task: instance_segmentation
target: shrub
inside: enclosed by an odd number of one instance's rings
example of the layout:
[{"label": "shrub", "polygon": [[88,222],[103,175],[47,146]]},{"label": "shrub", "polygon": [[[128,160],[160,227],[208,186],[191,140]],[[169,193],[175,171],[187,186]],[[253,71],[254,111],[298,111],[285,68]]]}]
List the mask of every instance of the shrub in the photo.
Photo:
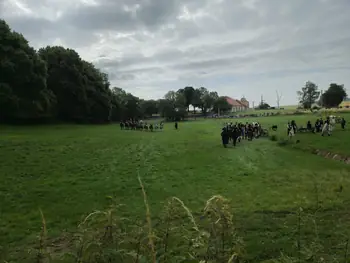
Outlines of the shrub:
[{"label": "shrub", "polygon": [[200,222],[197,215],[192,213],[190,209],[177,197],[172,197],[166,202],[163,211],[155,217],[152,217],[144,185],[139,177],[146,213],[145,218],[135,221],[119,216],[121,205],[113,202],[108,209],[90,213],[68,239],[63,251],[54,251],[46,239],[46,222],[42,212],[42,232],[39,238],[39,248],[31,253],[31,262],[45,263],[54,258],[56,262],[82,262],[86,263],[133,262],[200,262],[204,258],[210,258],[214,262],[239,262],[244,254],[244,245],[242,240],[237,234],[234,224],[232,210],[230,206],[230,201],[217,194],[208,199],[200,215]]}]

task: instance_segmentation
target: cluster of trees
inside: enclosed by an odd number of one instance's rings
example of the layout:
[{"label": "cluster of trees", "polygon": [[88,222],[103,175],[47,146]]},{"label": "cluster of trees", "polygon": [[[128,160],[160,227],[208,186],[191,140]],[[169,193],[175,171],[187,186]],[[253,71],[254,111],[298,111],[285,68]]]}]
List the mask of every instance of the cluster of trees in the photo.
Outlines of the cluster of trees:
[{"label": "cluster of trees", "polygon": [[305,109],[311,109],[316,102],[320,107],[330,108],[334,108],[338,107],[341,102],[347,97],[347,94],[344,85],[340,85],[335,83],[331,83],[328,89],[324,92],[319,91],[318,87],[315,83],[308,81],[302,89],[298,93],[300,105]]},{"label": "cluster of trees", "polygon": [[97,68],[92,64],[82,59],[76,51],[59,46],[48,46],[37,51],[29,45],[23,35],[13,31],[4,20],[0,20],[0,122],[40,122],[51,120],[69,122],[78,122],[101,123],[132,118],[140,118],[158,114],[169,119],[183,119],[189,111],[191,105],[202,110],[204,114],[212,110],[219,110],[224,111],[230,108],[226,100],[215,92],[209,91],[204,87],[197,89],[186,87],[177,91],[169,91],[161,100],[143,100],[117,87],[110,87],[108,75]]}]

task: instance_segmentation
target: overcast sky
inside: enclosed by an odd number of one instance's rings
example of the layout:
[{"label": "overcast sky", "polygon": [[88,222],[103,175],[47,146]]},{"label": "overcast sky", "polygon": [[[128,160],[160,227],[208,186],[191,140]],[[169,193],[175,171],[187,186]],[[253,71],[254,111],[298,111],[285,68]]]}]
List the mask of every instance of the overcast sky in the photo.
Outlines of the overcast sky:
[{"label": "overcast sky", "polygon": [[167,91],[190,86],[198,87],[203,86],[220,94],[240,99],[243,95],[251,102],[257,103],[262,95],[266,101],[272,105],[276,104],[276,89],[283,95],[281,104],[286,105],[296,104],[297,98],[296,93],[308,79],[314,82],[322,89],[326,89],[330,82],[344,84],[350,94],[350,0],[73,0],[0,0],[0,18],[4,18],[14,30],[21,32],[35,48],[47,45],[63,45],[77,50],[83,59],[94,62],[97,66],[109,73],[112,85],[118,86],[142,98],[162,98]]}]

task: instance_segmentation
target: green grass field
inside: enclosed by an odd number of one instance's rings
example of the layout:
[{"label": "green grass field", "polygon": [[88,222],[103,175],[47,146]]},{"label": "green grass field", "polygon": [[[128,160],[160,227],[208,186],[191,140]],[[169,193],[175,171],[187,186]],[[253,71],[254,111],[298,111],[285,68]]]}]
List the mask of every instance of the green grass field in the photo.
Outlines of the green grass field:
[{"label": "green grass field", "polygon": [[[27,248],[36,242],[41,226],[39,207],[45,215],[49,237],[59,237],[62,231],[74,230],[87,214],[95,210],[105,208],[110,200],[106,197],[111,196],[127,206],[119,213],[134,220],[145,217],[143,198],[137,176],[142,178],[147,193],[152,215],[157,215],[168,197],[177,196],[197,215],[211,196],[219,194],[231,200],[237,234],[243,238],[245,246],[244,261],[257,262],[278,258],[282,253],[294,257],[297,253],[296,240],[300,241],[306,250],[318,239],[326,259],[328,254],[343,257],[350,224],[348,207],[350,203],[350,165],[327,159],[287,146],[283,147],[268,139],[261,138],[250,142],[244,141],[235,148],[224,149],[221,144],[220,131],[224,119],[179,123],[179,130],[175,131],[172,124],[166,124],[163,132],[121,131],[118,125],[94,126],[78,126],[68,125],[32,127],[0,127],[0,246],[3,250],[2,255],[23,262],[26,257]],[[310,146],[350,155],[350,130],[342,131],[337,127],[332,137],[323,138],[319,134],[297,135],[300,148]],[[285,137],[287,116],[259,118],[265,128],[274,124],[279,125],[278,137]],[[299,126],[315,116],[291,116]],[[304,212],[301,225],[297,223],[300,217],[295,214],[301,206]],[[313,221],[317,222],[317,235]]]}]

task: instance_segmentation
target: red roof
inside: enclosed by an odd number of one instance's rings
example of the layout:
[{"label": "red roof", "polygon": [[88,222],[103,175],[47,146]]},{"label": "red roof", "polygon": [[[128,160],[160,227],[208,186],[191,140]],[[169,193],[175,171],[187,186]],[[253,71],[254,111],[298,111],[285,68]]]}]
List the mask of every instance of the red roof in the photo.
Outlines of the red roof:
[{"label": "red roof", "polygon": [[231,106],[238,107],[243,107],[241,106],[245,107],[241,102],[235,99],[231,98],[227,96],[225,97],[227,101]]}]

